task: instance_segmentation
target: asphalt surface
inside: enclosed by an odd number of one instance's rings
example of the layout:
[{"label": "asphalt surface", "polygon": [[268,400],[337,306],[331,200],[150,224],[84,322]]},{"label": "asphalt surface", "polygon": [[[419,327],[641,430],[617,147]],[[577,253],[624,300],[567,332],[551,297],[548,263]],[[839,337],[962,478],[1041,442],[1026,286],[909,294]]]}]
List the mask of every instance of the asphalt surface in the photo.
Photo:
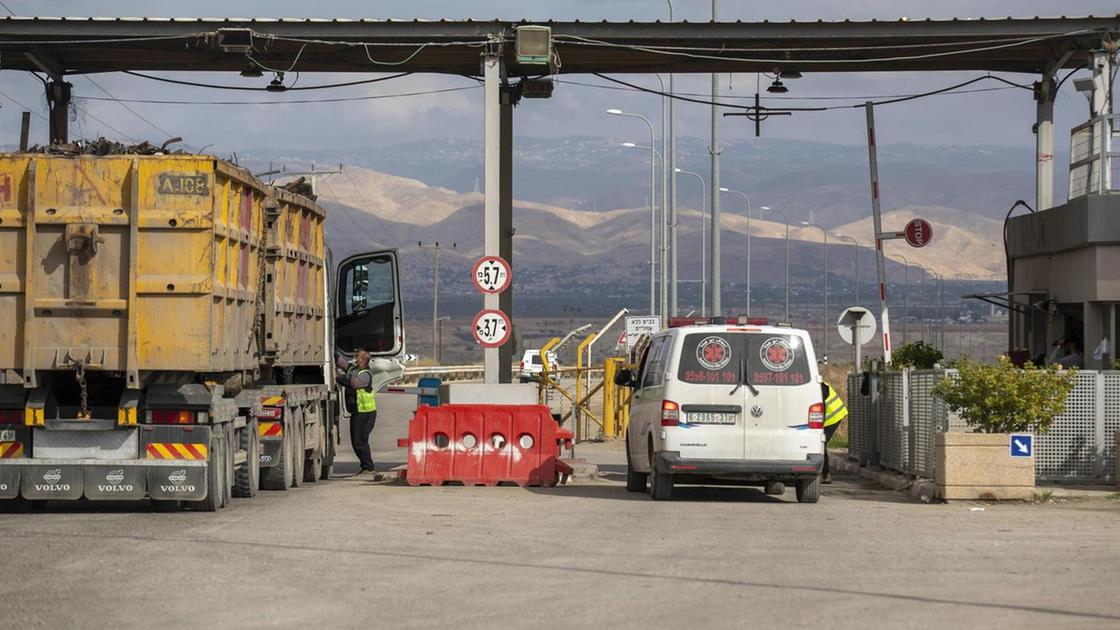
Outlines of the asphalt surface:
[{"label": "asphalt surface", "polygon": [[[863,628],[1120,627],[1120,551],[1116,537],[1120,500],[1034,505],[924,504],[844,478],[827,487],[819,505],[797,505],[791,490],[779,499],[748,488],[681,488],[679,500],[663,504],[624,490],[622,451],[615,445],[579,446],[576,456],[602,463],[602,481],[549,489],[421,487],[338,479],[240,501],[219,513],[155,513],[145,506],[54,505],[32,514],[0,514],[0,548],[5,578],[0,581],[0,628],[263,627],[858,627]],[[405,460],[397,446],[413,404],[412,398],[384,395],[374,441],[379,466]],[[352,455],[338,465],[341,473],[354,470]]]}]

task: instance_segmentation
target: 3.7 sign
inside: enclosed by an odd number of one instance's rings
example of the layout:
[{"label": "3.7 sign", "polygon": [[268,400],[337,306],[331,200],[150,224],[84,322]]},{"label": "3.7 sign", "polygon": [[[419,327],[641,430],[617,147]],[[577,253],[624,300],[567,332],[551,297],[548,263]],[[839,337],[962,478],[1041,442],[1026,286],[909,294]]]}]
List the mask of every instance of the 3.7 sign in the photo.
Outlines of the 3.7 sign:
[{"label": "3.7 sign", "polygon": [[486,294],[501,294],[511,285],[512,275],[509,263],[499,256],[487,256],[477,260],[472,269],[472,281],[477,291]]},{"label": "3.7 sign", "polygon": [[472,333],[477,343],[485,348],[495,348],[499,347],[507,342],[512,332],[511,322],[506,314],[498,310],[483,310],[478,313],[472,322]]}]

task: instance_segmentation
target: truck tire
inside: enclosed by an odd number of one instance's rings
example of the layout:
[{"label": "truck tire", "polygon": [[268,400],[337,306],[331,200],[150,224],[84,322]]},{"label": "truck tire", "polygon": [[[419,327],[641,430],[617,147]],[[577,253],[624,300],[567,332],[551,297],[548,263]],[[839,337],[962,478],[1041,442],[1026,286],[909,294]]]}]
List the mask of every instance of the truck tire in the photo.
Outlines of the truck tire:
[{"label": "truck tire", "polygon": [[320,470],[320,479],[329,480],[331,476],[336,452],[336,447],[335,442],[337,431],[335,423],[335,419],[331,418],[328,422],[330,428],[326,430],[327,441],[324,446],[324,454]]},{"label": "truck tire", "polygon": [[223,443],[223,458],[224,466],[223,470],[222,497],[222,507],[230,507],[232,504],[232,494],[235,478],[234,458],[235,448],[233,422],[224,423],[222,432],[224,436]]},{"label": "truck tire", "polygon": [[258,421],[255,417],[244,427],[239,435],[238,448],[246,453],[246,463],[236,469],[235,478],[234,496],[240,498],[253,498],[258,494],[260,481],[260,446],[258,428]]},{"label": "truck tire", "polygon": [[326,443],[325,424],[320,420],[318,430],[318,447],[312,450],[313,455],[305,461],[304,474],[304,481],[310,483],[314,483],[318,481],[326,447]]},{"label": "truck tire", "polygon": [[210,449],[206,472],[207,486],[207,495],[203,500],[187,502],[193,511],[217,512],[224,503],[223,490],[225,479],[225,462],[221,439],[212,430],[210,442]]},{"label": "truck tire", "polygon": [[283,428],[281,452],[276,466],[266,468],[261,471],[261,488],[268,490],[284,491],[290,487],[290,474],[292,455],[291,441],[293,440],[292,429],[290,422],[286,422]]},{"label": "truck tire", "polygon": [[634,470],[632,464],[628,441],[626,445],[627,465],[626,490],[630,492],[646,492],[648,476],[646,473],[641,473]]},{"label": "truck tire", "polygon": [[291,461],[292,465],[291,474],[292,472],[291,487],[298,487],[302,485],[304,477],[306,450],[302,409],[297,408],[294,414],[293,433],[292,445],[293,449]]},{"label": "truck tire", "polygon": [[816,475],[810,480],[798,480],[796,486],[796,495],[798,503],[817,503],[820,497],[821,481],[820,475]]}]

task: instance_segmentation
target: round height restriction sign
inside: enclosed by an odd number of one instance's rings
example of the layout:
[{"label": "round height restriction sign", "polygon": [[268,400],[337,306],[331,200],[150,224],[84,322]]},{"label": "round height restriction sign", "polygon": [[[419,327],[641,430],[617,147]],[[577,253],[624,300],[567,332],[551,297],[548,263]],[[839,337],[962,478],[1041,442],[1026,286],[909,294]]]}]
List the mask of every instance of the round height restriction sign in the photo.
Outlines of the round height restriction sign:
[{"label": "round height restriction sign", "polygon": [[905,230],[906,242],[913,247],[919,248],[925,246],[932,240],[933,232],[931,224],[926,220],[919,218],[915,218],[908,223]]},{"label": "round height restriction sign", "polygon": [[487,256],[477,260],[472,269],[472,281],[475,287],[479,292],[487,294],[499,294],[505,291],[510,285],[512,276],[509,263],[499,256]]},{"label": "round height restriction sign", "polygon": [[477,343],[485,348],[498,348],[508,341],[512,330],[511,322],[505,314],[498,310],[483,310],[476,315],[472,323],[472,333]]}]

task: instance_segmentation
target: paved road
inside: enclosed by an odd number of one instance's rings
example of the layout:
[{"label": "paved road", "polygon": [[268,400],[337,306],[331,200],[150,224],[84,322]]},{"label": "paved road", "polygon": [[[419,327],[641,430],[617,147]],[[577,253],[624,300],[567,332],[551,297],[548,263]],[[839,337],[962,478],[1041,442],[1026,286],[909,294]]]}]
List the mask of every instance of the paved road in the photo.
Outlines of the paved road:
[{"label": "paved road", "polygon": [[[798,505],[790,493],[778,500],[751,489],[683,489],[680,501],[657,504],[623,489],[617,447],[580,448],[576,455],[607,463],[604,482],[551,489],[487,488],[422,488],[340,480],[240,501],[218,514],[154,513],[144,508],[99,507],[57,508],[26,515],[0,515],[0,549],[5,577],[0,580],[0,627],[450,627],[955,627],[1120,627],[1120,554],[1116,542],[1120,501],[1020,506],[924,505],[845,480],[828,487],[818,505]],[[396,445],[412,402],[384,395],[374,447],[379,463],[403,459]]]}]

